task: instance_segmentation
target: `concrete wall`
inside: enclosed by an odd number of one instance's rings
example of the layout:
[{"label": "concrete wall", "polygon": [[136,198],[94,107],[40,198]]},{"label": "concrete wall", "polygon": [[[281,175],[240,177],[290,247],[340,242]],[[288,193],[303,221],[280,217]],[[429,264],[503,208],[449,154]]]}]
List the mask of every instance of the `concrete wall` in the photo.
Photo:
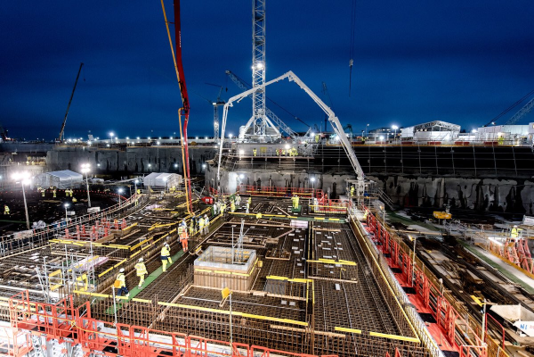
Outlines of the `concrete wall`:
[{"label": "concrete wall", "polygon": [[505,212],[523,213],[529,215],[534,215],[534,180],[514,180],[508,179],[441,177],[432,177],[371,176],[371,179],[380,183],[380,185],[394,202],[400,206],[444,207],[448,203],[453,208],[469,209],[478,211]]},{"label": "concrete wall", "polygon": [[[96,169],[95,173],[102,174],[135,173],[168,172],[174,172],[183,175],[182,158],[181,147],[133,148],[128,148],[123,150],[117,149],[97,149],[82,147],[59,147],[52,150],[47,153],[47,167],[49,171],[68,169],[79,172],[79,168],[82,163],[87,163],[91,164],[92,168]],[[189,154],[191,169],[192,174],[200,174],[203,170],[202,166],[206,160],[212,159],[215,154],[215,150],[210,147],[190,147]]]},{"label": "concrete wall", "polygon": [[[309,174],[305,172],[297,173],[271,172],[258,170],[229,172],[223,169],[221,172],[221,184],[225,193],[234,193],[238,184],[284,187],[317,188],[330,193],[330,198],[334,198],[339,195],[346,193],[345,187],[347,179],[355,179],[355,176],[349,175],[313,174]],[[206,182],[216,186],[217,178],[217,166],[208,166],[206,173]],[[309,182],[311,177],[315,177],[315,184]]]}]

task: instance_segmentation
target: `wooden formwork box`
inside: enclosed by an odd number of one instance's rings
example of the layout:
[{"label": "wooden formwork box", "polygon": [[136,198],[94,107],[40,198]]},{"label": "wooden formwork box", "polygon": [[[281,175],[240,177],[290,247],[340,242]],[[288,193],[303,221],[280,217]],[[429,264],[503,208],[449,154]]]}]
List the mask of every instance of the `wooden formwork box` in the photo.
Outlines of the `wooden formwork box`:
[{"label": "wooden formwork box", "polygon": [[204,267],[195,266],[194,271],[194,285],[200,287],[219,288],[221,289],[227,287],[234,291],[247,291],[251,289],[259,270],[259,262],[257,258],[254,263],[253,263],[245,274],[242,270],[230,269],[225,269],[215,268],[211,269]]}]

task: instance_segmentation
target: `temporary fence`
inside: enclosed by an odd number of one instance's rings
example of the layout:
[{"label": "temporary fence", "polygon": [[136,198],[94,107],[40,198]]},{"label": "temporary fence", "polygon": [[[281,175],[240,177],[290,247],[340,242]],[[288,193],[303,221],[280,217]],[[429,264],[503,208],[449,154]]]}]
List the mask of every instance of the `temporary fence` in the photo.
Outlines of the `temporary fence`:
[{"label": "temporary fence", "polygon": [[484,246],[486,250],[487,250],[532,278],[534,278],[534,263],[528,243],[528,239],[522,238],[507,238],[499,240],[488,238]]},{"label": "temporary fence", "polygon": [[[22,356],[33,350],[37,350],[41,348],[39,341],[43,337],[49,340],[56,340],[60,344],[65,344],[65,349],[78,345],[84,355],[121,356],[162,356],[191,357],[195,356],[242,357],[268,357],[272,355],[292,357],[316,357],[315,355],[300,353],[295,353],[258,346],[193,336],[184,333],[170,332],[119,323],[106,322],[92,318],[91,305],[87,302],[75,308],[71,297],[64,299],[56,304],[49,304],[30,301],[27,291],[14,296],[9,300],[11,327],[14,335],[12,340],[17,342],[10,346],[9,354],[17,357]],[[324,357],[334,357],[332,354]]]}]

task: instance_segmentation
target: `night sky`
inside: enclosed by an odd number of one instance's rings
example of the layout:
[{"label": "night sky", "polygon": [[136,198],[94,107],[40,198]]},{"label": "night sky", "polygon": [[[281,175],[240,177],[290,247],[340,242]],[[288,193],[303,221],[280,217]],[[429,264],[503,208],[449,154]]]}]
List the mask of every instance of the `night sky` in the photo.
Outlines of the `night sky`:
[{"label": "night sky", "polygon": [[[291,69],[316,93],[322,97],[322,81],[327,85],[334,110],[343,124],[350,123],[358,133],[370,122],[370,128],[393,125],[406,126],[433,120],[444,120],[459,124],[467,130],[483,125],[534,88],[534,2],[530,0],[357,1],[356,6],[352,94],[349,98],[349,63],[351,47],[351,0],[320,1],[316,0],[269,0],[267,4],[267,81]],[[89,132],[104,139],[111,130],[120,136],[171,136],[178,132],[177,112],[181,102],[160,4],[157,0],[56,1],[1,1],[0,6],[0,122],[14,138],[57,138],[80,63],[84,65],[68,118],[65,137],[86,137]],[[227,68],[250,83],[252,47],[251,1],[228,0],[224,1],[205,0],[201,1],[182,1],[182,36],[185,76],[190,93],[191,109],[190,135],[213,135],[212,107],[204,98],[215,101],[219,89],[207,83],[225,86],[223,100],[241,91],[224,75]],[[267,87],[267,96],[310,125],[322,123],[325,114],[294,84],[288,82]],[[245,100],[231,109],[227,131],[234,134],[250,117],[251,101]],[[271,103],[270,108],[295,130],[304,131],[308,128]],[[166,0],[167,14],[172,22],[172,1]],[[532,112],[519,123],[534,121]]]}]

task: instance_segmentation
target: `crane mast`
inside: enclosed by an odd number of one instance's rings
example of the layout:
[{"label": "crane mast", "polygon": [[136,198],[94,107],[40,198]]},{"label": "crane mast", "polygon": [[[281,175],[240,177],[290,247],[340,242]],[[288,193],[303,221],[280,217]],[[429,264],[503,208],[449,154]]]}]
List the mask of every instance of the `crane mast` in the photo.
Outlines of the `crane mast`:
[{"label": "crane mast", "polygon": [[64,137],[64,131],[66,123],[70,108],[73,98],[77,85],[82,68],[84,64],[83,61],[80,65],[76,78],[75,82],[69,101],[65,115],[60,131],[58,138],[58,142],[59,142],[63,141]]}]

